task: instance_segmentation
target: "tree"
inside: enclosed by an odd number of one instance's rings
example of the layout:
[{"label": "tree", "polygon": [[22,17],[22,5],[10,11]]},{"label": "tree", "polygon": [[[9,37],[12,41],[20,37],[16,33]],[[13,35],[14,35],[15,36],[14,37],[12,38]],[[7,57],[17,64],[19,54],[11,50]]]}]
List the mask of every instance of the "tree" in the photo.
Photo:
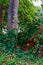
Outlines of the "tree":
[{"label": "tree", "polygon": [[[18,12],[17,17],[16,17],[17,19],[16,20],[18,20],[19,19],[19,25],[18,28],[23,31],[26,31],[29,25],[29,23],[33,22],[34,19],[36,19],[37,16],[36,16],[36,13],[35,12],[37,11],[38,12],[37,10],[39,9],[34,6],[31,0],[19,0],[19,2],[17,2],[19,4],[19,9],[17,7],[18,11],[16,10]],[[9,30],[9,29],[13,29],[15,25],[13,26],[13,24],[16,24],[13,22],[15,20],[15,17],[13,13],[15,12],[13,10],[14,8],[13,6],[14,6],[14,4],[12,5],[12,2],[10,1],[10,3],[9,3],[9,0],[4,0],[4,9],[3,10],[4,12],[3,12],[3,22],[2,25],[3,25],[3,29],[6,29],[6,26],[7,26],[7,28]],[[11,18],[8,17],[11,15]],[[12,13],[11,10],[14,12]],[[12,19],[12,22],[11,22],[11,19]],[[7,24],[7,21],[8,21],[8,24]],[[11,8],[13,8],[12,10]],[[11,10],[9,10],[10,8]],[[11,1],[14,1],[14,0]],[[10,7],[8,8],[8,7]],[[8,11],[10,11],[8,12]],[[9,15],[7,16],[7,15]],[[12,24],[12,23],[14,23]],[[16,27],[17,28],[17,26]],[[18,0],[17,0],[18,1]],[[14,3],[14,2],[13,2]],[[9,13],[10,12],[10,13]],[[16,14],[15,14],[16,15]],[[36,17],[35,16],[36,16]],[[14,19],[14,20],[13,19]],[[9,21],[10,20],[10,21]],[[17,25],[18,25],[18,24]]]},{"label": "tree", "polygon": [[8,30],[11,29],[13,29],[17,31],[18,29],[18,10],[19,0],[10,0],[10,2],[8,12],[8,25],[7,26]]}]

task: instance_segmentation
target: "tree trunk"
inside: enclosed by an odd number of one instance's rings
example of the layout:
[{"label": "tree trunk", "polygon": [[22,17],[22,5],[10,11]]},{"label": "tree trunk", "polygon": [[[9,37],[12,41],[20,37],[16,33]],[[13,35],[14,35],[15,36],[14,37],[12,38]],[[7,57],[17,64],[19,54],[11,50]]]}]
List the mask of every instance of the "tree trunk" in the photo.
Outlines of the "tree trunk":
[{"label": "tree trunk", "polygon": [[13,29],[17,31],[18,29],[18,10],[19,0],[10,0],[10,2],[8,12],[8,23],[7,27],[8,31],[9,29]]},{"label": "tree trunk", "polygon": [[2,30],[2,13],[3,7],[3,3],[0,3],[0,33]]}]

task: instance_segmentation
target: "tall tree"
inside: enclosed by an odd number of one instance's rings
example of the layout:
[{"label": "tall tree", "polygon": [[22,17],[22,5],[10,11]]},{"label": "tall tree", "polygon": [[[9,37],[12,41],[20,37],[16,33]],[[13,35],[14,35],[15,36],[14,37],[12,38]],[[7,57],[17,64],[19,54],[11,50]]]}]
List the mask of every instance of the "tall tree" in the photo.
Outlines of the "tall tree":
[{"label": "tall tree", "polygon": [[7,26],[8,30],[11,29],[13,29],[17,31],[18,29],[18,10],[19,0],[10,0],[8,12],[8,25]]}]

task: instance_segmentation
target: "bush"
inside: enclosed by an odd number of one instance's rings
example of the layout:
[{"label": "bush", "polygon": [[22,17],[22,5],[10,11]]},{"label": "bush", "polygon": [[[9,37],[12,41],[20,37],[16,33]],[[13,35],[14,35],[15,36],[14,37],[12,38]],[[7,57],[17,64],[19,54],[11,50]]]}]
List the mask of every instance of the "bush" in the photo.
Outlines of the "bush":
[{"label": "bush", "polygon": [[5,52],[9,52],[8,51],[12,52],[14,50],[15,46],[15,45],[17,42],[17,36],[14,30],[10,30],[10,32],[9,30],[7,34],[1,34],[0,37],[0,46],[2,49],[1,50]]},{"label": "bush", "polygon": [[[28,27],[27,31],[22,31],[21,33],[21,31],[18,33],[17,34],[14,30],[10,30],[5,34],[2,33],[0,36],[0,49],[4,52],[11,52],[11,53],[15,50],[18,52],[22,51],[21,50],[25,51],[28,50],[32,53],[36,55],[39,54],[40,55],[41,54],[43,57],[43,53],[40,49],[41,46],[43,49],[43,26],[38,23],[40,22],[34,22],[32,23],[28,26]],[[33,50],[33,51],[32,52],[32,50]],[[40,52],[41,53],[39,53],[39,52]]]}]

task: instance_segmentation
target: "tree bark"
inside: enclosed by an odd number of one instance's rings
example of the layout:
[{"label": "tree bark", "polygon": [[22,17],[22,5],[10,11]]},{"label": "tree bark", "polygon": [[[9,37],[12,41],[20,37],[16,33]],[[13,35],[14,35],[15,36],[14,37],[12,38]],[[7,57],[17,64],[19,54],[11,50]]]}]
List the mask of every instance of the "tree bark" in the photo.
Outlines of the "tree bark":
[{"label": "tree bark", "polygon": [[0,33],[2,30],[2,13],[3,7],[3,3],[0,3]]},{"label": "tree bark", "polygon": [[10,0],[10,2],[8,12],[8,23],[7,28],[8,30],[13,29],[17,31],[18,29],[18,12],[19,0]]}]

